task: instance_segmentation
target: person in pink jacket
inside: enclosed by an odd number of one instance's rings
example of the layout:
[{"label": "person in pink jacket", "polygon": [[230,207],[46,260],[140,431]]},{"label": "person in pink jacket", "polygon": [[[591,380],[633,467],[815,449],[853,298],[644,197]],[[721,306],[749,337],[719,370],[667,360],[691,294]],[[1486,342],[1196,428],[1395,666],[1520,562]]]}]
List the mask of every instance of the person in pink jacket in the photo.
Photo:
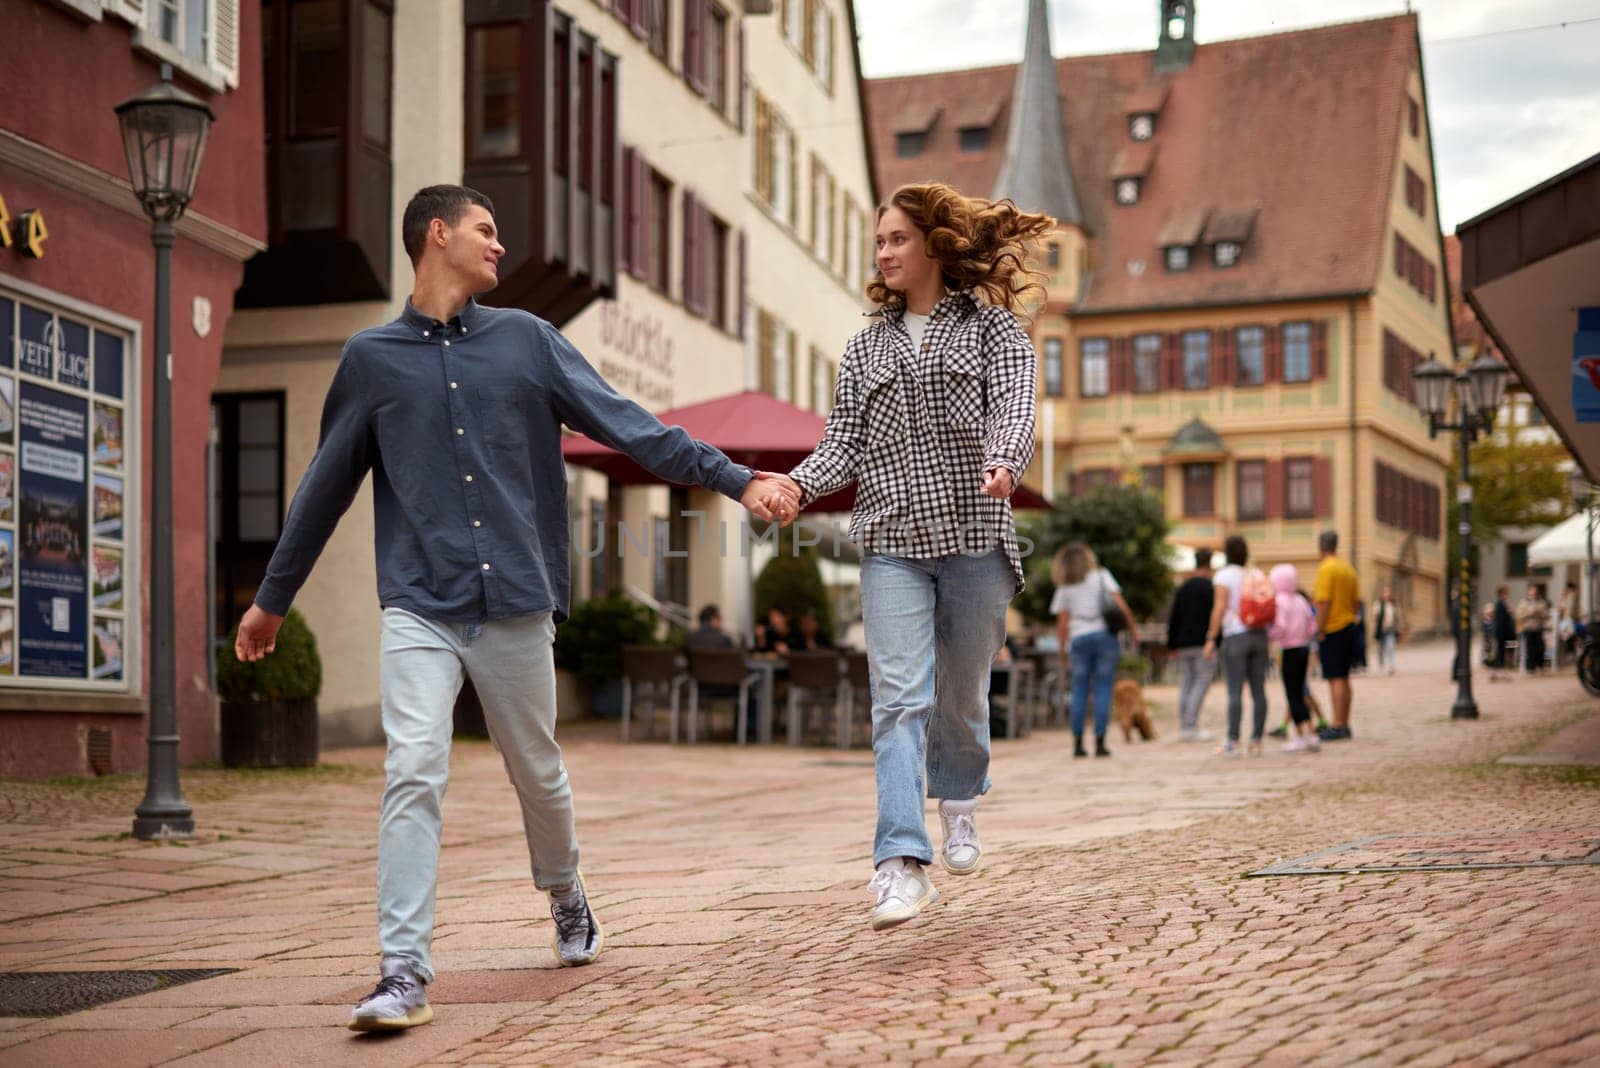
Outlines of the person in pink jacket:
[{"label": "person in pink jacket", "polygon": [[1270,578],[1276,594],[1275,616],[1269,630],[1269,638],[1281,648],[1280,669],[1295,734],[1284,747],[1285,752],[1313,752],[1320,750],[1320,743],[1314,730],[1306,700],[1306,682],[1311,642],[1316,633],[1315,615],[1310,602],[1298,591],[1296,570],[1292,565],[1280,564],[1271,569]]}]

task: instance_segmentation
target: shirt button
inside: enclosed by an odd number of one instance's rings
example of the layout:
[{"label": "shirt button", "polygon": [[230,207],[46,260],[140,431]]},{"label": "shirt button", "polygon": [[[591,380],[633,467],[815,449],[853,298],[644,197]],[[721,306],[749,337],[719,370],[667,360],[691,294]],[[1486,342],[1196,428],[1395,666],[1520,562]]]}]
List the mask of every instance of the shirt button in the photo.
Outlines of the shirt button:
[{"label": "shirt button", "polygon": [[430,335],[430,331],[426,330],[423,331],[423,336],[425,337],[429,337]]},{"label": "shirt button", "polygon": [[455,429],[458,436],[464,435],[464,428],[459,428]]},{"label": "shirt button", "polygon": [[465,477],[465,481],[469,483],[473,482],[473,475],[467,474]]},{"label": "shirt button", "polygon": [[475,529],[481,527],[481,521],[476,519],[472,521],[472,525]]},{"label": "shirt button", "polygon": [[452,390],[458,389],[458,383],[452,380],[449,384],[449,388]]},{"label": "shirt button", "polygon": [[487,571],[491,570],[491,565],[486,562],[482,564],[482,570],[487,572]]},{"label": "shirt button", "polygon": [[443,343],[444,347],[448,347],[450,346],[450,342],[448,340],[444,340]]}]

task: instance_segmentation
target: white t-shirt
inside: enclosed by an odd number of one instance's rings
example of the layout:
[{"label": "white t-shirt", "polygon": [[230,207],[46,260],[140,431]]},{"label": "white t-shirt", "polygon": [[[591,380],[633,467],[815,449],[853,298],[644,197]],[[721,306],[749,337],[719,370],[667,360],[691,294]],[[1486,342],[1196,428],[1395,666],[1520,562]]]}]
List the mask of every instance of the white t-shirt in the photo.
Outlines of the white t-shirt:
[{"label": "white t-shirt", "polygon": [[1068,612],[1069,623],[1068,642],[1084,635],[1105,630],[1101,600],[1102,578],[1106,592],[1120,592],[1120,586],[1108,569],[1100,568],[1088,573],[1083,580],[1075,584],[1056,587],[1050,606],[1050,614],[1057,616]]},{"label": "white t-shirt", "polygon": [[1224,638],[1244,633],[1249,629],[1241,621],[1238,610],[1240,605],[1242,587],[1245,571],[1242,566],[1230,564],[1217,571],[1213,577],[1213,586],[1229,590],[1228,602],[1223,621],[1222,634]]},{"label": "white t-shirt", "polygon": [[930,320],[930,316],[917,314],[906,311],[903,315],[903,322],[912,342],[914,352],[920,352],[924,335]]}]

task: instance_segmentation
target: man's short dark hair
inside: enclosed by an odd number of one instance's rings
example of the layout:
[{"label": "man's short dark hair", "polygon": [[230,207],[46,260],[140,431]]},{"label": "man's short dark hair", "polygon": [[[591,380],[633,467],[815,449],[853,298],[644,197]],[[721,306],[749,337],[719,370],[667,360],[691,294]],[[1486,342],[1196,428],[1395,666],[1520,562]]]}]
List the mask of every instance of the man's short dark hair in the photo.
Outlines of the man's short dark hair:
[{"label": "man's short dark hair", "polygon": [[720,618],[720,612],[719,607],[715,604],[707,604],[698,612],[698,621],[703,626],[707,626],[711,625],[713,621]]},{"label": "man's short dark hair", "polygon": [[419,190],[409,201],[403,214],[402,229],[403,245],[414,267],[419,261],[431,220],[437,218],[453,228],[469,205],[481,206],[493,216],[494,210],[492,201],[484,194],[468,187],[457,185],[433,185]]},{"label": "man's short dark hair", "polygon": [[1209,547],[1204,546],[1195,548],[1194,553],[1195,563],[1197,568],[1208,568],[1212,565],[1213,552]]},{"label": "man's short dark hair", "polygon": [[1338,542],[1338,535],[1336,531],[1332,530],[1325,530],[1319,536],[1319,546],[1321,553],[1330,554],[1337,552]]},{"label": "man's short dark hair", "polygon": [[1243,566],[1247,563],[1249,555],[1248,546],[1246,540],[1243,536],[1235,534],[1227,537],[1224,544],[1224,553],[1227,563],[1231,565]]}]

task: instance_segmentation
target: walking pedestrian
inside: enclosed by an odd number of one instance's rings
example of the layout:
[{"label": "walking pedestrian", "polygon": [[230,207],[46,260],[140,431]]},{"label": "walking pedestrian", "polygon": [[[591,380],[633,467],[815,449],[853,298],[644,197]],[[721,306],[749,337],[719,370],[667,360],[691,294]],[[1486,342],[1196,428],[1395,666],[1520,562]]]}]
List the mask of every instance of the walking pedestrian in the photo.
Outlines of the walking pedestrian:
[{"label": "walking pedestrian", "polygon": [[1195,550],[1196,567],[1193,574],[1181,584],[1175,595],[1168,622],[1167,648],[1177,654],[1180,672],[1180,687],[1178,701],[1180,727],[1179,740],[1185,742],[1201,742],[1210,740],[1210,733],[1199,728],[1198,719],[1207,691],[1215,676],[1216,661],[1204,653],[1206,635],[1214,602],[1212,554],[1210,549],[1202,547]]},{"label": "walking pedestrian", "polygon": [[1010,498],[1032,457],[1035,442],[1036,356],[1018,316],[1023,298],[1040,287],[1023,269],[1029,247],[1056,225],[1048,216],[1021,212],[1010,202],[968,198],[945,184],[902,185],[877,212],[876,273],[866,288],[875,319],[850,340],[839,367],[832,412],[818,448],[790,474],[805,504],[854,481],[858,487],[850,534],[863,548],[861,591],[870,674],[878,811],[873,853],[874,929],[888,929],[912,918],[939,897],[925,869],[934,858],[924,819],[924,797],[937,798],[944,837],[939,859],[948,872],[961,876],[975,871],[982,856],[975,823],[978,800],[990,787],[989,685],[992,663],[1004,640],[1006,607],[1024,582]]},{"label": "walking pedestrian", "polygon": [[587,965],[602,951],[603,933],[588,904],[579,858],[570,784],[555,737],[556,704],[552,641],[569,595],[566,494],[559,447],[563,423],[614,446],[662,478],[718,490],[766,520],[792,518],[798,503],[778,481],[768,481],[617,394],[550,324],[521,310],[480,307],[474,296],[494,288],[502,255],[492,204],[483,194],[461,186],[428,186],[404,209],[401,238],[415,270],[415,286],[398,319],[358,333],[347,343],[326,397],[318,448],[298,488],[254,602],[239,624],[235,652],[244,661],[270,654],[282,619],[370,469],[373,479],[381,633],[381,719],[389,743],[378,833],[378,916],[381,980],[355,1008],[348,1026],[357,1031],[400,1030],[433,1019],[424,988],[435,978],[431,953],[441,825],[455,697],[469,676],[520,802],[534,886],[549,896],[560,964]]},{"label": "walking pedestrian", "polygon": [[1543,586],[1531,582],[1526,589],[1524,598],[1516,607],[1516,622],[1524,671],[1531,673],[1543,671],[1545,667],[1545,630],[1549,623],[1550,607],[1543,595]]},{"label": "walking pedestrian", "polygon": [[1496,588],[1496,598],[1485,611],[1489,655],[1487,659],[1491,681],[1499,681],[1508,678],[1507,652],[1509,644],[1517,639],[1515,619],[1509,603],[1509,586],[1502,584]]},{"label": "walking pedestrian", "polygon": [[[1224,546],[1225,565],[1214,577],[1214,599],[1204,652],[1207,659],[1216,656],[1220,650],[1228,695],[1227,738],[1217,752],[1224,757],[1239,757],[1244,686],[1248,683],[1252,699],[1252,730],[1248,753],[1260,756],[1267,715],[1265,684],[1269,647],[1266,625],[1251,625],[1242,615],[1247,585],[1257,586],[1266,579],[1256,569],[1246,570],[1249,557],[1248,543],[1241,535],[1229,535]],[[1276,603],[1269,586],[1266,595]],[[1252,590],[1256,598],[1261,592]]]},{"label": "walking pedestrian", "polygon": [[1074,542],[1059,550],[1052,564],[1052,579],[1056,586],[1049,609],[1057,619],[1058,655],[1063,674],[1071,674],[1071,728],[1074,738],[1074,757],[1087,757],[1083,736],[1091,696],[1096,757],[1110,757],[1105,741],[1111,709],[1113,687],[1121,652],[1120,641],[1106,624],[1107,607],[1113,607],[1127,624],[1133,618],[1122,595],[1120,585],[1109,570],[1101,567],[1093,551],[1083,544]]},{"label": "walking pedestrian", "polygon": [[1392,676],[1395,672],[1395,655],[1396,645],[1404,633],[1404,617],[1400,605],[1394,598],[1392,586],[1385,582],[1378,598],[1373,603],[1369,613],[1378,650],[1378,669]]},{"label": "walking pedestrian", "polygon": [[1292,564],[1278,564],[1269,575],[1275,591],[1274,619],[1269,629],[1269,638],[1280,648],[1280,671],[1294,736],[1283,747],[1286,752],[1315,752],[1321,748],[1306,698],[1311,640],[1315,633],[1315,612],[1298,589],[1298,575]]},{"label": "walking pedestrian", "polygon": [[1323,741],[1347,740],[1352,737],[1350,722],[1352,697],[1349,675],[1356,656],[1360,633],[1357,615],[1360,604],[1358,580],[1354,567],[1337,556],[1338,537],[1336,531],[1328,530],[1319,536],[1320,562],[1314,583],[1313,594],[1317,615],[1319,658],[1323,676],[1329,682],[1332,707],[1332,724],[1318,734]]}]

